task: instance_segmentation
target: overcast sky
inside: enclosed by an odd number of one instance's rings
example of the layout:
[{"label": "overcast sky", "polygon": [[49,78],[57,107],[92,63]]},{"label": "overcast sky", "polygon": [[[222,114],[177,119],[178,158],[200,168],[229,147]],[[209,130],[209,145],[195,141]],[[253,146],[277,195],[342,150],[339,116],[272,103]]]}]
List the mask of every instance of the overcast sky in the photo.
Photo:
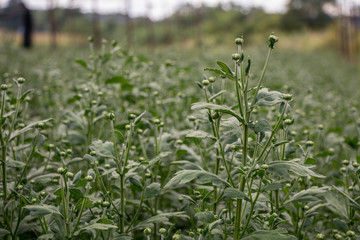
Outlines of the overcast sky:
[{"label": "overcast sky", "polygon": [[[132,17],[143,15],[147,15],[156,20],[171,15],[173,11],[175,11],[178,6],[185,3],[189,3],[197,5],[203,4],[214,6],[220,3],[227,4],[225,3],[233,2],[241,5],[245,7],[260,6],[269,12],[280,12],[285,10],[286,6],[287,0],[222,0],[130,0],[131,5],[130,13]],[[99,12],[102,13],[124,12],[125,6],[125,0],[96,0],[98,5]],[[93,0],[52,0],[60,7],[68,7],[71,2],[73,7],[80,7],[83,12],[91,12],[93,7]],[[49,5],[50,0],[22,0],[30,9],[46,9]],[[8,0],[0,0],[0,6],[3,7],[7,5]],[[147,9],[151,4],[151,11],[147,13]]]}]

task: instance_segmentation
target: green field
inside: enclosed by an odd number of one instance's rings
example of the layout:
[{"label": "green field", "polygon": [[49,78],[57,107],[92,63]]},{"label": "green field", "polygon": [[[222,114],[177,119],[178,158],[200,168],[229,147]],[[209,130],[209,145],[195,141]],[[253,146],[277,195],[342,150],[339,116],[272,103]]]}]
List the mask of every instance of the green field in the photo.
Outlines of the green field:
[{"label": "green field", "polygon": [[[4,239],[245,239],[283,240],[289,239],[360,239],[360,153],[360,118],[359,65],[347,63],[335,52],[322,50],[306,51],[281,49],[281,35],[273,50],[266,42],[261,46],[247,48],[245,38],[244,55],[232,55],[238,50],[233,41],[222,47],[197,50],[166,49],[161,51],[128,51],[112,42],[104,42],[101,49],[87,49],[63,48],[53,52],[42,49],[26,51],[7,44],[0,47],[1,105],[1,164],[0,237]],[[263,79],[262,73],[269,50],[271,54]],[[252,61],[249,69],[248,55]]]}]

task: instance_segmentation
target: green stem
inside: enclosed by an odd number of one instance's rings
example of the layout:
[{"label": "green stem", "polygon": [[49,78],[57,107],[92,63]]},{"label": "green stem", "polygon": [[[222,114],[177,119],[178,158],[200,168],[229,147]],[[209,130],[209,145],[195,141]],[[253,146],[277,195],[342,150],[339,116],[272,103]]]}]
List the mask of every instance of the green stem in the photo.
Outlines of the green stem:
[{"label": "green stem", "polygon": [[268,64],[271,54],[272,50],[272,48],[269,48],[269,49],[264,66],[258,83],[257,87],[256,87],[254,96],[250,106],[250,110],[252,110],[255,104],[256,99],[259,91],[265,74]]},{"label": "green stem", "polygon": [[131,227],[135,222],[136,221],[142,207],[143,201],[144,201],[144,197],[145,189],[143,189],[140,201],[139,206],[135,214],[127,228],[125,232],[128,233],[131,229]]},{"label": "green stem", "polygon": [[82,216],[85,205],[90,188],[90,183],[88,182],[86,186],[86,189],[84,199],[81,205],[81,206],[78,218],[74,228],[73,229],[71,236],[71,238],[72,238],[78,227]]},{"label": "green stem", "polygon": [[15,110],[14,116],[13,116],[9,131],[8,135],[7,136],[7,142],[8,142],[11,136],[12,131],[14,127],[16,118],[18,114],[20,106],[20,101],[22,85],[19,85],[17,95]]},{"label": "green stem", "polygon": [[[62,179],[63,181],[60,180],[61,184],[61,195],[63,206],[63,216],[64,216],[66,232],[68,237],[70,236],[70,225],[68,221],[67,212],[67,203],[65,198],[64,183],[62,182],[65,182],[65,178],[63,177]],[[68,190],[67,188],[66,190]]]},{"label": "green stem", "polygon": [[40,134],[40,130],[38,128],[38,131],[36,137],[33,142],[32,148],[27,158],[26,163],[18,180],[15,185],[15,188],[19,185],[25,174],[29,164],[30,164],[31,161],[34,153],[35,153],[35,151]]},{"label": "green stem", "polygon": [[[253,202],[252,200],[251,207],[248,217],[241,234],[240,236],[240,240],[242,238],[246,231],[250,221],[253,214],[253,211],[256,203],[260,194],[261,190],[262,183],[263,177],[261,177],[260,180],[259,187],[255,198]],[[250,189],[249,191],[251,191]]]}]

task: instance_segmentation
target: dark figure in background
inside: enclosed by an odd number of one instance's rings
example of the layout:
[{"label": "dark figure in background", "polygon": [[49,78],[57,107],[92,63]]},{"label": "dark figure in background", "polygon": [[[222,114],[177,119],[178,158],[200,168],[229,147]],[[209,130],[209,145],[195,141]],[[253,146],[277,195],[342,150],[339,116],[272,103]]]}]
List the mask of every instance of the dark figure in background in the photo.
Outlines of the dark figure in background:
[{"label": "dark figure in background", "polygon": [[32,35],[33,27],[32,16],[30,10],[26,7],[24,3],[21,2],[22,13],[22,17],[23,31],[23,46],[26,48],[31,48],[32,44]]}]

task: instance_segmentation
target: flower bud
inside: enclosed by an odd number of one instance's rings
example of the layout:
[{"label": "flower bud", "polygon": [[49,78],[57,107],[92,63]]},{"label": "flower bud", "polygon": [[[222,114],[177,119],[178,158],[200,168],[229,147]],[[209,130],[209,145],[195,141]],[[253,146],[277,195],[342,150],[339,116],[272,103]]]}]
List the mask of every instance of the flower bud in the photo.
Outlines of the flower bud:
[{"label": "flower bud", "polygon": [[93,36],[89,36],[88,38],[88,42],[91,43],[95,42],[94,41],[94,37]]},{"label": "flower bud", "polygon": [[349,230],[346,232],[346,236],[350,237],[354,237],[355,236],[355,232],[353,231]]},{"label": "flower bud", "polygon": [[286,188],[290,188],[291,186],[291,184],[290,183],[286,183],[285,186]]},{"label": "flower bud", "polygon": [[214,83],[215,81],[215,77],[212,76],[211,75],[208,79],[210,83]]},{"label": "flower bud", "polygon": [[166,234],[167,230],[164,228],[160,228],[159,231],[159,233],[163,235]]},{"label": "flower bud", "polygon": [[340,234],[336,234],[334,235],[335,239],[339,240],[342,239],[342,235]]},{"label": "flower bud", "polygon": [[46,194],[46,192],[45,191],[41,191],[40,194],[41,196],[45,196]]},{"label": "flower bud", "polygon": [[196,119],[196,117],[191,115],[189,117],[188,115],[188,120],[192,122],[194,122]]},{"label": "flower bud", "polygon": [[282,96],[284,100],[288,101],[292,100],[292,94],[283,94]]},{"label": "flower bud", "polygon": [[150,235],[152,231],[151,232],[151,228],[145,228],[144,230],[144,234],[148,236]]},{"label": "flower bud", "polygon": [[20,85],[21,84],[25,83],[25,78],[19,77],[18,79],[17,77],[17,81]]},{"label": "flower bud", "polygon": [[37,201],[37,198],[33,197],[31,200],[31,201],[34,205]]},{"label": "flower bud", "polygon": [[205,79],[202,81],[202,85],[207,86],[210,84],[209,80]]},{"label": "flower bud", "polygon": [[134,114],[130,114],[129,116],[129,120],[134,120],[136,117],[136,115]]},{"label": "flower bud", "polygon": [[343,165],[348,166],[349,164],[349,160],[343,160],[342,163]]},{"label": "flower bud", "polygon": [[309,140],[310,141],[306,141],[305,144],[307,147],[310,147],[314,145],[314,142]]},{"label": "flower bud", "polygon": [[131,125],[129,124],[125,126],[125,128],[127,131],[131,130]]},{"label": "flower bud", "polygon": [[268,169],[268,165],[266,164],[262,164],[260,167],[265,170]]},{"label": "flower bud", "polygon": [[61,150],[60,155],[61,157],[65,157],[66,156],[66,152],[62,151]]},{"label": "flower bud", "polygon": [[66,154],[68,155],[72,155],[73,152],[72,149],[66,149]]},{"label": "flower bud", "polygon": [[57,169],[57,173],[61,175],[65,173],[66,170],[62,167],[60,167]]},{"label": "flower bud", "polygon": [[318,233],[316,236],[316,238],[317,240],[321,240],[325,239],[325,237],[322,233]]},{"label": "flower bud", "polygon": [[305,211],[309,210],[311,208],[307,205],[305,205],[304,208]]},{"label": "flower bud", "polygon": [[160,119],[157,118],[153,120],[154,124],[158,124],[157,125],[161,123]]},{"label": "flower bud", "polygon": [[35,180],[33,179],[31,179],[30,182],[30,184],[35,184]]},{"label": "flower bud", "polygon": [[176,140],[176,144],[179,145],[183,144],[183,141],[181,139],[177,139],[179,140]]},{"label": "flower bud", "polygon": [[274,46],[277,41],[278,43],[278,37],[273,34],[271,34],[268,39],[269,41],[269,46],[268,44],[269,48],[274,49]]},{"label": "flower bud", "polygon": [[284,122],[285,125],[292,125],[294,121],[292,120],[294,119],[285,119]]},{"label": "flower bud", "polygon": [[179,234],[174,234],[172,238],[172,240],[180,240],[181,238]]},{"label": "flower bud", "polygon": [[344,167],[342,167],[339,169],[341,173],[345,173],[346,172],[346,168]]},{"label": "flower bud", "polygon": [[236,38],[235,40],[235,44],[238,45],[243,45],[244,41],[244,39],[242,35],[240,38]]},{"label": "flower bud", "polygon": [[6,84],[1,84],[0,88],[2,89],[0,90],[6,91],[8,89],[8,85]]},{"label": "flower bud", "polygon": [[74,175],[72,172],[68,172],[64,175],[67,177],[71,179],[75,176]]},{"label": "flower bud", "polygon": [[232,59],[236,61],[240,60],[240,56],[241,57],[239,53],[236,53],[232,54]]},{"label": "flower bud", "polygon": [[40,123],[37,123],[36,127],[39,129],[44,129],[45,125],[43,122],[38,122]]},{"label": "flower bud", "polygon": [[358,164],[355,160],[352,164],[353,167],[355,168],[359,167],[359,162]]},{"label": "flower bud", "polygon": [[102,204],[102,206],[107,208],[108,207],[110,206],[110,202],[106,201],[102,202],[101,206]]},{"label": "flower bud", "polygon": [[104,167],[106,169],[110,169],[111,165],[110,167],[110,164],[105,164]]},{"label": "flower bud", "polygon": [[87,175],[84,179],[89,182],[93,181],[93,177],[89,175]]},{"label": "flower bud", "polygon": [[108,116],[109,120],[113,121],[115,118],[115,114],[112,112],[108,114]]}]

